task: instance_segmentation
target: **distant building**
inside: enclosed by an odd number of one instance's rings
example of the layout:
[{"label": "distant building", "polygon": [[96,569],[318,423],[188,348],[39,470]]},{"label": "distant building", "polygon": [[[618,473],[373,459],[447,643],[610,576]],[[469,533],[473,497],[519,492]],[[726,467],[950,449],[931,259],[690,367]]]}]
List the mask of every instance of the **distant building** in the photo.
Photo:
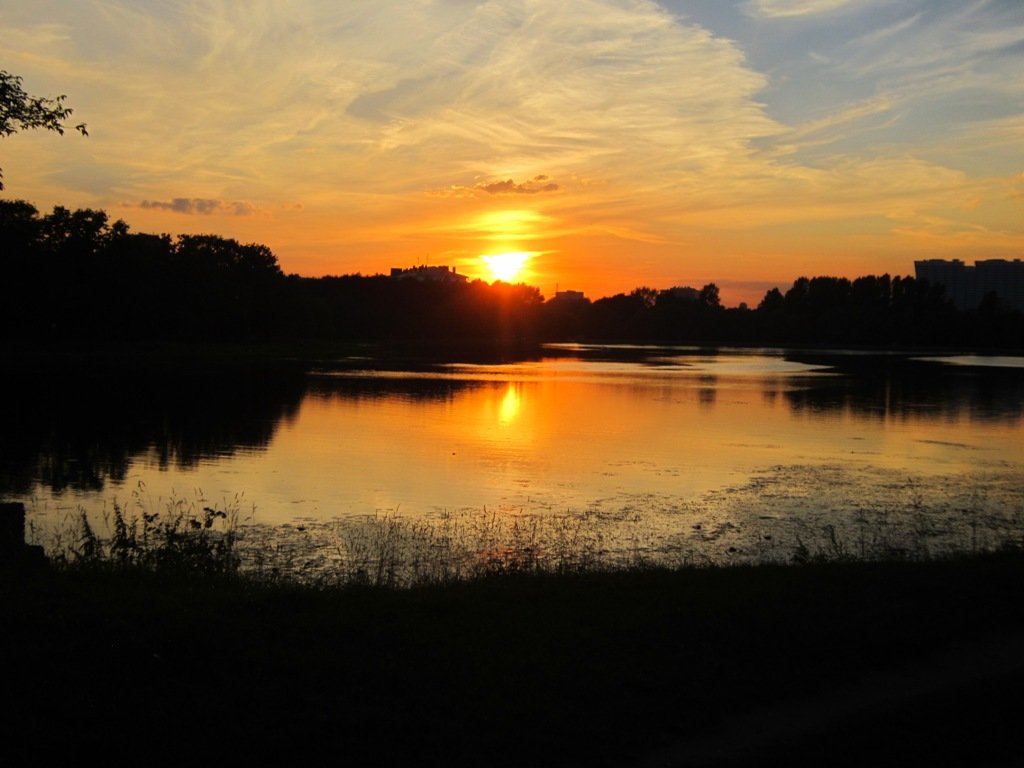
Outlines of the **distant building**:
[{"label": "distant building", "polygon": [[552,300],[567,303],[583,303],[587,301],[587,299],[583,292],[572,290],[556,291],[555,295]]},{"label": "distant building", "polygon": [[467,277],[456,272],[454,267],[442,266],[419,266],[408,268],[391,268],[390,279],[411,280],[423,283],[444,283],[455,284],[467,282]]},{"label": "distant building", "polygon": [[974,266],[968,266],[959,260],[930,259],[914,262],[916,278],[944,286],[947,294],[958,309],[972,309],[977,307],[988,293],[994,292],[1003,304],[1024,312],[1024,262],[1019,259],[1009,260],[997,259],[976,261]]}]

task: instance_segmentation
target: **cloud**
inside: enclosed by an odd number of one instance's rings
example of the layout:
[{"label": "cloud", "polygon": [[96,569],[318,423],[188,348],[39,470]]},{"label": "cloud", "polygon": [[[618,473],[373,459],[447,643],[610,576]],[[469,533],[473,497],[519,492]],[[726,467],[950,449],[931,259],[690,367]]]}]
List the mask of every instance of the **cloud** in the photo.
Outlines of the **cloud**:
[{"label": "cloud", "polygon": [[540,174],[520,184],[511,179],[489,182],[483,182],[470,186],[454,185],[441,189],[430,190],[429,195],[444,197],[472,197],[500,195],[532,195],[559,191],[560,185],[550,180],[547,175]]},{"label": "cloud", "polygon": [[256,209],[251,203],[237,201],[233,202],[202,198],[175,198],[169,201],[159,201],[143,200],[137,206],[144,209],[164,210],[187,215],[210,215],[216,213],[221,213],[234,216],[247,216],[253,214]]},{"label": "cloud", "polygon": [[830,24],[803,31],[786,28],[785,34],[796,50],[808,44],[821,54],[812,60],[790,57],[767,100],[777,107],[772,112],[793,127],[764,146],[777,152],[781,162],[819,169],[838,168],[850,159],[891,160],[909,156],[965,172],[974,177],[1000,173],[1011,153],[1012,138],[997,148],[996,122],[1024,114],[1024,82],[1017,75],[1024,46],[1024,23],[1017,0],[958,3],[953,0],[916,1],[896,4],[867,3],[848,8],[842,24]]},{"label": "cloud", "polygon": [[909,17],[901,19],[895,23],[875,29],[856,40],[855,44],[862,46],[877,44],[887,40],[896,36],[902,35],[913,28],[923,17],[924,13],[918,13]]},{"label": "cloud", "polygon": [[767,18],[776,18],[797,17],[817,15],[838,10],[854,5],[855,0],[749,0],[748,5],[748,12],[756,16]]},{"label": "cloud", "polygon": [[560,188],[557,183],[549,182],[545,183],[548,177],[540,175],[526,182],[517,184],[511,179],[480,185],[478,188],[489,194],[533,194],[556,191]]},{"label": "cloud", "polygon": [[[155,214],[231,215],[265,212],[228,223],[255,239],[273,236],[299,254],[313,249],[327,260],[407,246],[409,252],[470,246],[470,240],[587,238],[588,247],[615,239],[671,249],[681,243],[716,243],[728,233],[806,221],[909,220],[931,210],[958,217],[966,199],[978,197],[979,162],[1018,170],[1024,82],[1018,75],[1024,32],[1019,1],[748,0],[715,4],[706,28],[694,22],[685,0],[575,0],[569,4],[513,0],[420,0],[414,3],[362,0],[141,3],[131,0],[39,0],[0,11],[0,55],[44,93],[64,93],[93,134],[88,141],[54,143],[52,136],[22,135],[4,167],[30,197],[71,201],[62,167],[76,168],[78,201],[140,200]],[[202,198],[154,199],[162,190],[201,190]],[[531,210],[537,217],[485,217]],[[290,207],[302,200],[301,223]],[[101,169],[117,177],[100,183]]]},{"label": "cloud", "polygon": [[881,95],[858,103],[846,104],[838,111],[807,121],[800,125],[796,126],[781,139],[780,147],[781,151],[791,151],[791,145],[818,145],[827,143],[847,135],[852,125],[860,124],[872,118],[891,113],[896,105],[894,98],[888,95]]},{"label": "cloud", "polygon": [[119,193],[125,200],[186,180],[201,184],[217,199],[258,199],[266,207],[297,199],[344,215],[386,205],[411,205],[441,179],[451,179],[454,193],[555,199],[553,181],[537,182],[537,175],[552,175],[562,192],[569,178],[592,179],[589,191],[627,200],[675,184],[673,177],[710,173],[722,179],[744,173],[755,151],[750,142],[782,131],[757,99],[769,80],[748,66],[737,44],[673,15],[651,0],[581,0],[563,4],[510,0],[437,0],[406,5],[399,14],[390,2],[308,0],[295,6],[255,0],[244,9],[229,0],[209,0],[167,8],[119,0],[85,0],[69,8],[61,50],[39,41],[34,55],[64,58],[70,75],[65,90],[94,130],[89,146],[98,165],[129,159],[132,183]]},{"label": "cloud", "polygon": [[1015,77],[1020,67],[1020,51],[1024,41],[1024,23],[1018,2],[975,2],[950,4],[949,8],[930,8],[907,18],[897,17],[864,34],[851,36],[837,52],[837,74],[863,82],[886,81],[892,89],[900,86],[918,93],[928,88],[936,100],[948,98],[952,89],[971,87],[1002,91],[1019,97],[1024,91],[1019,77]]}]

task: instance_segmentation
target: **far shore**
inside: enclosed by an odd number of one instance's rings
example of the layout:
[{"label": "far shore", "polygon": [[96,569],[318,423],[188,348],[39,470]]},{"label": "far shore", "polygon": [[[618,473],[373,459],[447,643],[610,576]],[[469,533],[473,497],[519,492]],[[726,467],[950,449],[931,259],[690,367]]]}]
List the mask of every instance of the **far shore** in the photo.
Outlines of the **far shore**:
[{"label": "far shore", "polygon": [[535,357],[542,354],[569,354],[576,343],[585,347],[619,347],[688,348],[723,352],[761,350],[796,354],[850,352],[867,355],[924,357],[931,356],[984,356],[1003,357],[1024,356],[1024,346],[1016,348],[951,345],[904,345],[816,344],[758,341],[721,343],[696,339],[691,341],[581,339],[576,342],[560,342],[444,339],[432,341],[395,340],[366,342],[307,339],[282,339],[247,342],[237,341],[204,342],[152,341],[140,342],[98,341],[93,343],[67,342],[9,341],[0,362],[0,371],[15,371],[26,365],[36,370],[79,365],[99,372],[108,366],[114,369],[135,365],[206,366],[268,364],[312,365],[354,357],[373,356],[375,362],[486,360],[495,362]]}]

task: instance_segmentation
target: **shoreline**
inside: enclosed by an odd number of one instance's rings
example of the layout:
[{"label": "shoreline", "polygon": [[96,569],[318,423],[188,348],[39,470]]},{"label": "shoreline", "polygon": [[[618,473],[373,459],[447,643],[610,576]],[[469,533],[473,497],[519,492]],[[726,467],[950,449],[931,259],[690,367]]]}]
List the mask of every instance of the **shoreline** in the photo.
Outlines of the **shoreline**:
[{"label": "shoreline", "polygon": [[626,340],[583,339],[571,341],[537,341],[509,344],[500,339],[489,341],[448,339],[429,341],[341,341],[306,339],[282,339],[269,341],[192,343],[169,341],[74,343],[9,340],[0,368],[7,376],[28,365],[36,372],[75,366],[102,373],[105,367],[150,367],[183,366],[187,368],[264,366],[311,367],[352,356],[377,355],[377,363],[397,365],[460,361],[486,361],[494,363],[534,358],[542,354],[562,354],[575,347],[583,349],[691,349],[709,352],[768,351],[786,354],[877,356],[883,358],[947,356],[1024,357],[1024,347],[986,347],[951,345],[934,346],[793,343],[764,341],[720,343],[704,341]]}]

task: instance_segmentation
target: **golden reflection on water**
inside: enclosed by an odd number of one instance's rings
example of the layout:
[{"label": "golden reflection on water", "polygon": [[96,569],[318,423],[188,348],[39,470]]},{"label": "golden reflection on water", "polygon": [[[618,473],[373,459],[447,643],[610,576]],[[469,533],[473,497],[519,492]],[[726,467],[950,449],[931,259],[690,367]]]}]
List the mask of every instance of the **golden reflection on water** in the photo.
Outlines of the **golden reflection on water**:
[{"label": "golden reflection on water", "polygon": [[263,457],[234,462],[241,482],[265,498],[308,499],[300,508],[316,516],[399,509],[410,514],[465,507],[511,507],[536,511],[580,509],[635,494],[660,494],[686,500],[741,481],[754,471],[770,466],[823,463],[907,470],[908,474],[970,472],[991,461],[1022,462],[1021,425],[971,423],[966,413],[933,420],[908,413],[860,413],[847,405],[805,404],[802,393],[811,383],[799,377],[745,375],[712,377],[705,371],[593,376],[564,365],[551,376],[520,370],[504,378],[483,370],[475,377],[439,377],[453,387],[437,392],[384,391],[376,397],[351,397],[342,386],[331,397],[307,398],[293,424],[283,426]]},{"label": "golden reflection on water", "polygon": [[673,509],[745,482],[772,467],[840,467],[848,473],[878,467],[907,477],[948,476],[979,477],[990,471],[1019,472],[1024,465],[1024,429],[1020,419],[976,419],[966,404],[922,404],[908,395],[897,405],[891,392],[848,400],[821,387],[834,374],[771,357],[670,359],[665,365],[597,364],[570,359],[510,366],[452,367],[440,373],[362,373],[324,380],[304,399],[294,417],[280,423],[267,447],[206,460],[191,468],[162,471],[154,462],[136,461],[121,488],[108,484],[107,493],[122,496],[141,479],[154,499],[202,488],[207,498],[231,497],[241,492],[257,507],[257,520],[270,523],[397,511],[404,515],[430,515],[452,509],[509,509],[535,513],[622,509],[639,503]]},{"label": "golden reflection on water", "polygon": [[499,423],[504,426],[508,426],[513,424],[519,416],[522,405],[521,389],[522,384],[510,382],[507,386],[505,393],[501,401],[498,417]]}]

